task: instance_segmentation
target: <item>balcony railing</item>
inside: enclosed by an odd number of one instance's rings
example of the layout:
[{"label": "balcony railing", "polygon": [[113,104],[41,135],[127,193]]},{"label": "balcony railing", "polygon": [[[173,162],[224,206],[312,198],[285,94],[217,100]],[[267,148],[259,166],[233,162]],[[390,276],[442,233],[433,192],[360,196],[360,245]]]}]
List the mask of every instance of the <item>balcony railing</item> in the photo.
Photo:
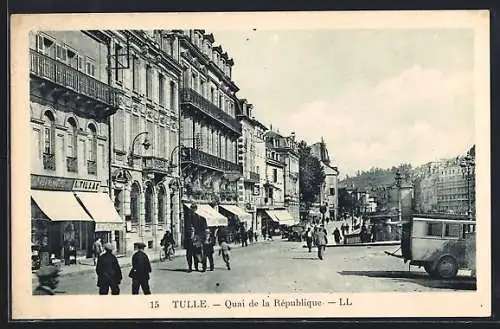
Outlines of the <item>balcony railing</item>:
[{"label": "balcony railing", "polygon": [[268,206],[275,207],[280,207],[284,206],[284,202],[283,201],[279,201],[272,198],[261,197],[257,197],[255,200],[255,202],[256,206],[263,207],[270,207]]},{"label": "balcony railing", "polygon": [[90,160],[87,161],[88,170],[88,174],[95,175],[97,174],[97,166],[96,161]]},{"label": "balcony railing", "polygon": [[199,165],[205,166],[219,170],[225,172],[237,172],[241,173],[242,169],[240,165],[237,164],[218,157],[193,148],[184,148],[182,152],[182,161],[187,162],[192,162]]},{"label": "balcony railing", "polygon": [[106,84],[76,69],[34,50],[30,50],[30,70],[31,74],[46,79],[66,88],[73,90],[78,93],[94,99],[110,106],[115,106],[116,96],[113,88]]},{"label": "balcony railing", "polygon": [[77,172],[78,170],[77,162],[77,158],[75,157],[68,157],[66,158],[67,162],[67,171],[70,172]]},{"label": "balcony railing", "polygon": [[56,169],[55,154],[44,153],[43,156],[43,165],[44,169],[50,170],[54,170]]},{"label": "balcony railing", "polygon": [[143,169],[146,170],[151,170],[155,171],[168,172],[169,169],[168,160],[161,158],[153,156],[144,156],[142,159]]},{"label": "balcony railing", "polygon": [[207,115],[218,121],[222,123],[231,129],[237,132],[241,132],[241,124],[234,118],[212,103],[194,90],[190,88],[182,88],[181,91],[181,103],[189,103],[191,104]]}]

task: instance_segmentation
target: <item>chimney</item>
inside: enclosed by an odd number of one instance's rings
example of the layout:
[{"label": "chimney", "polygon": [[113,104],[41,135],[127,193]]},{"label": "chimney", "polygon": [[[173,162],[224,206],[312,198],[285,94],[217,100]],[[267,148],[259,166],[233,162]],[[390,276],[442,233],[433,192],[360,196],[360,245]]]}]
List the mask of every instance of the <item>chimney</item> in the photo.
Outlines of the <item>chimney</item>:
[{"label": "chimney", "polygon": [[295,132],[291,132],[291,137],[294,142],[295,140]]}]

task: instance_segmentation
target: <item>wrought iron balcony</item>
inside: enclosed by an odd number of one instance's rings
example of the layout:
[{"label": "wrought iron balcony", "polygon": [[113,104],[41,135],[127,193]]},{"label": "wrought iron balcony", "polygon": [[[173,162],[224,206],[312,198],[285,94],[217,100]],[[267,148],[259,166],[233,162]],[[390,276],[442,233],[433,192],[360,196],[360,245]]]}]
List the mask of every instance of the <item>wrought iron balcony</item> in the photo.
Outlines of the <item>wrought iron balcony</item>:
[{"label": "wrought iron balcony", "polygon": [[97,174],[97,165],[96,161],[90,160],[87,161],[88,170],[88,174],[95,175]]},{"label": "wrought iron balcony", "polygon": [[195,164],[211,168],[219,171],[226,172],[235,172],[242,173],[242,167],[235,163],[229,161],[193,148],[182,148],[182,162],[191,162]]},{"label": "wrought iron balcony", "polygon": [[182,88],[181,91],[181,104],[190,104],[205,114],[223,124],[227,127],[236,132],[241,134],[241,124],[234,118],[228,114],[198,93],[194,90],[190,88]]},{"label": "wrought iron balcony", "polygon": [[84,95],[105,105],[115,107],[117,96],[114,89],[108,85],[86,74],[55,59],[38,52],[34,50],[30,50],[30,73],[35,76],[45,79],[65,88],[73,91],[79,94]]},{"label": "wrought iron balcony", "polygon": [[66,158],[67,162],[67,171],[70,172],[77,172],[78,170],[78,165],[77,158],[75,157],[68,157]]},{"label": "wrought iron balcony", "polygon": [[144,156],[142,159],[143,170],[159,172],[163,173],[167,173],[169,171],[169,167],[168,160],[167,160],[163,158],[152,156]]},{"label": "wrought iron balcony", "polygon": [[43,156],[43,165],[44,169],[50,170],[54,170],[56,169],[55,154],[44,153]]}]

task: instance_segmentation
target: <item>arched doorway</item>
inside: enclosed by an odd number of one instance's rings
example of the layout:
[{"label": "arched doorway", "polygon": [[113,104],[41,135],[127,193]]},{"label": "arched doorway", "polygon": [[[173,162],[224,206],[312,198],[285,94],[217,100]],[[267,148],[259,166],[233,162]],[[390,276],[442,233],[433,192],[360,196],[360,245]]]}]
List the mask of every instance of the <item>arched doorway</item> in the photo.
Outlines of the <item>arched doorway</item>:
[{"label": "arched doorway", "polygon": [[132,185],[130,195],[130,211],[131,209],[130,215],[131,225],[134,226],[138,226],[140,222],[140,188],[138,183],[134,182]]},{"label": "arched doorway", "polygon": [[150,227],[151,227],[152,223],[153,215],[153,189],[151,185],[152,184],[147,183],[146,185],[145,196],[145,226]]},{"label": "arched doorway", "polygon": [[[165,189],[163,185],[160,185],[160,186],[158,190],[157,200],[158,220],[158,225],[161,226],[165,226],[166,223],[165,214],[166,216],[166,212],[165,205],[166,207],[165,198]],[[168,228],[164,227],[164,230]]]}]

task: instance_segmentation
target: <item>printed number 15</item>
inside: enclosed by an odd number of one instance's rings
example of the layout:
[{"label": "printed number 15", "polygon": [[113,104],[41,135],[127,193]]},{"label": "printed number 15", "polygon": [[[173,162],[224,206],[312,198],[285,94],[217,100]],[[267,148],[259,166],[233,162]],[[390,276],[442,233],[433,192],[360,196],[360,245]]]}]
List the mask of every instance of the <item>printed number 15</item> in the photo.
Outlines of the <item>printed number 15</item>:
[{"label": "printed number 15", "polygon": [[159,308],[160,304],[159,305],[159,301],[150,301],[150,308],[153,309]]}]

